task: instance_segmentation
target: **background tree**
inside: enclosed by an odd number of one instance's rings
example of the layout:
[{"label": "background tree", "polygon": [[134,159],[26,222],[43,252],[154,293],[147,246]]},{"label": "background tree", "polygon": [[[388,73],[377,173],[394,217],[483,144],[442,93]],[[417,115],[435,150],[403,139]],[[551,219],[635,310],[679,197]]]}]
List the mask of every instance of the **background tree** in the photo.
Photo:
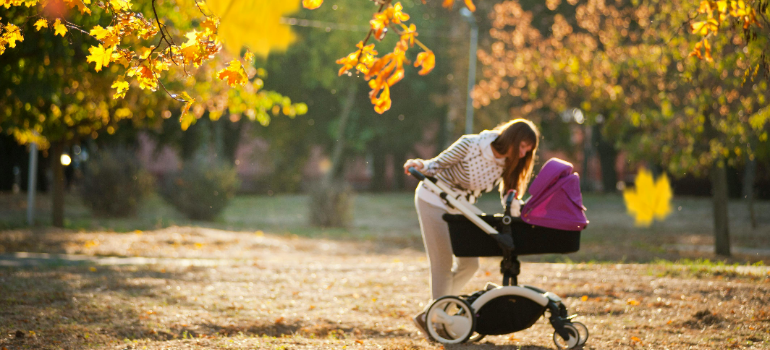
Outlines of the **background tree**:
[{"label": "background tree", "polygon": [[[767,102],[767,77],[756,68],[747,75],[749,67],[760,59],[756,55],[767,42],[767,37],[757,36],[747,43],[741,32],[710,37],[714,61],[691,59],[693,38],[688,13],[698,12],[693,6],[677,2],[617,2],[610,4],[600,0],[565,3],[553,0],[542,6],[526,2],[508,1],[496,5],[494,27],[490,34],[496,40],[489,49],[480,52],[480,60],[485,67],[484,78],[474,92],[475,101],[482,107],[506,93],[520,100],[513,109],[524,115],[535,110],[560,111],[579,105],[592,124],[600,114],[604,120],[604,136],[614,141],[634,159],[652,161],[663,165],[676,177],[690,173],[711,174],[715,208],[716,253],[729,255],[726,207],[727,199],[725,165],[739,163],[743,153],[753,154],[749,140],[766,138],[767,115],[761,109]],[[561,14],[573,12],[574,16]]]}]

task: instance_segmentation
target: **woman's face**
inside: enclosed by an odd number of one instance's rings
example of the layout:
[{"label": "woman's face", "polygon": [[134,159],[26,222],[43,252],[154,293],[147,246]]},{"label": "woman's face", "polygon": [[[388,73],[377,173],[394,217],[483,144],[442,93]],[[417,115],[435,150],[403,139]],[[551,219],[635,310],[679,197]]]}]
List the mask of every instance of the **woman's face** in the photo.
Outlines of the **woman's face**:
[{"label": "woman's face", "polygon": [[528,151],[529,152],[533,150],[534,146],[533,144],[526,141],[522,141],[519,146],[518,153],[520,159],[525,157]]}]

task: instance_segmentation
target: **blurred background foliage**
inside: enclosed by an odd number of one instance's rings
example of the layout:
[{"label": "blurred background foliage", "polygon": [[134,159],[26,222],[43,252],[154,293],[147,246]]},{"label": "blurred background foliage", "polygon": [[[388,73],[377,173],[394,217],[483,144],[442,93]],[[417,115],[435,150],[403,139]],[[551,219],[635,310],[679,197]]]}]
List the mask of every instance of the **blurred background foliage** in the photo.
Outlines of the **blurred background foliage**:
[{"label": "blurred background foliage", "polygon": [[[41,165],[39,190],[50,190],[54,179],[65,177],[83,188],[87,166],[79,163],[56,171],[60,155],[72,155],[75,145],[94,156],[117,145],[138,153],[152,150],[141,162],[166,162],[164,171],[148,169],[158,180],[159,192],[179,209],[187,201],[211,209],[208,213],[182,208],[189,216],[215,218],[235,192],[265,194],[312,192],[325,177],[346,181],[357,191],[403,191],[414,185],[401,175],[401,164],[409,157],[431,157],[464,133],[469,63],[469,25],[457,10],[442,9],[440,1],[401,0],[419,32],[419,39],[436,54],[436,68],[426,76],[417,76],[417,69],[407,66],[405,79],[392,88],[393,108],[379,116],[372,109],[367,82],[354,74],[339,76],[336,60],[349,54],[369,30],[368,22],[376,8],[374,3],[356,0],[327,1],[316,11],[303,10],[295,3],[253,2],[235,12],[221,12],[226,52],[211,65],[192,72],[192,79],[179,71],[165,82],[171,91],[189,91],[198,101],[192,111],[197,121],[185,131],[179,130],[180,105],[164,94],[131,90],[124,100],[113,100],[109,86],[116,76],[114,68],[95,73],[85,61],[90,39],[72,32],[65,38],[25,26],[26,41],[0,55],[0,153],[0,190],[7,191],[27,183],[27,149],[15,141],[36,139],[41,145]],[[748,43],[740,26],[711,38],[713,62],[688,56],[699,38],[687,27],[688,14],[697,13],[698,4],[681,1],[629,0],[610,2],[597,0],[479,1],[473,17],[479,28],[477,79],[473,92],[474,133],[519,116],[535,120],[543,134],[541,161],[556,155],[577,164],[585,191],[616,193],[627,184],[632,186],[637,166],[646,165],[656,173],[670,172],[675,194],[711,196],[716,188],[727,189],[722,198],[770,198],[770,144],[768,140],[768,78],[761,56],[768,45],[767,31],[753,32],[754,39]],[[177,34],[200,26],[192,1],[159,2],[161,19]],[[248,49],[258,55],[246,69],[252,77],[245,88],[234,89],[213,78],[214,72]],[[71,14],[71,21],[106,24],[108,18]],[[376,44],[381,53],[389,51],[397,40],[393,34]],[[259,168],[252,178],[233,179],[246,167]],[[2,8],[0,18],[20,18],[27,14]],[[211,0],[210,9],[216,14],[223,11],[221,3]],[[721,168],[726,172],[717,183],[713,175]],[[237,25],[251,17],[256,26]],[[188,172],[196,179],[178,180]],[[148,10],[148,4],[137,4],[140,10]],[[185,190],[196,195],[180,198]],[[168,162],[168,151],[178,160]],[[758,14],[765,21],[767,8]]]}]

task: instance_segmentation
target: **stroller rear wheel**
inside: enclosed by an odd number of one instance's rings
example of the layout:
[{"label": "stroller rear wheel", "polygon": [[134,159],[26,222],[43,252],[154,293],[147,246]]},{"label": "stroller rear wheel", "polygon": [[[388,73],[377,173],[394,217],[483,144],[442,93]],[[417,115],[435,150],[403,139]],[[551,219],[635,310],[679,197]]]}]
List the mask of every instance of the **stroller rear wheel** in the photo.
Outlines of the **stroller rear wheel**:
[{"label": "stroller rear wheel", "polygon": [[440,343],[449,344],[457,344],[465,342],[469,339],[474,332],[476,320],[473,311],[466,301],[456,296],[445,296],[435,300],[427,311],[426,320],[427,330],[431,337]]},{"label": "stroller rear wheel", "polygon": [[580,339],[580,335],[576,327],[571,324],[565,324],[564,328],[567,332],[569,336],[566,339],[561,336],[558,331],[554,331],[553,338],[554,342],[558,349],[563,350],[568,349],[572,349],[578,346]]}]

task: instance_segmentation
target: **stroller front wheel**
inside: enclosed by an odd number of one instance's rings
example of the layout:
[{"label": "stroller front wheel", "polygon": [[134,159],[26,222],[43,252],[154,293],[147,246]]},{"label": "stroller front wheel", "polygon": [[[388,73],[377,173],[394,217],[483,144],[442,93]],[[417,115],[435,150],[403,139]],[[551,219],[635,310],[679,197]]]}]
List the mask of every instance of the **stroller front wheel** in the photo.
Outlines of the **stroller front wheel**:
[{"label": "stroller front wheel", "polygon": [[476,319],[471,307],[465,300],[455,296],[445,296],[435,300],[427,311],[426,320],[427,330],[431,337],[440,343],[449,344],[457,344],[465,342],[469,339],[474,332],[476,323]]},{"label": "stroller front wheel", "polygon": [[558,331],[554,331],[553,338],[554,342],[558,349],[563,350],[568,349],[572,349],[578,346],[580,339],[580,335],[576,327],[571,324],[565,324],[564,327],[568,334],[568,336],[566,339],[560,335]]}]

